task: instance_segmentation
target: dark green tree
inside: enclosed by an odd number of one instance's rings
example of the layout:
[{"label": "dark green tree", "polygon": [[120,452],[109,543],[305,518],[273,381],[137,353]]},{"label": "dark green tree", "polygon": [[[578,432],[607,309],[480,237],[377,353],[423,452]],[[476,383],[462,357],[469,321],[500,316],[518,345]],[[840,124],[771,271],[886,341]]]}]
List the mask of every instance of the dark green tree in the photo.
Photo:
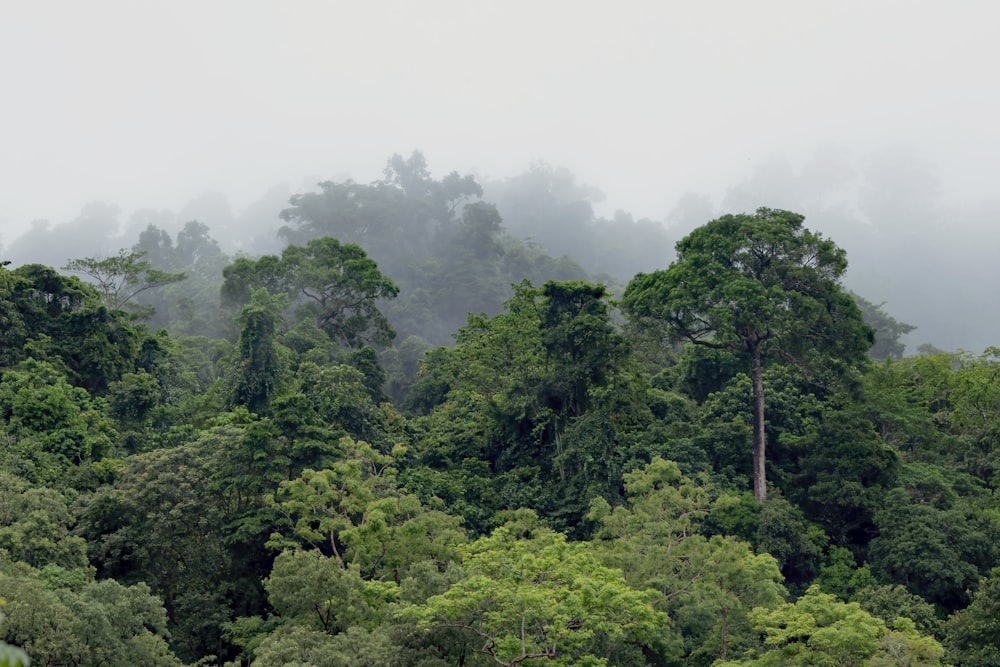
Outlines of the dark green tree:
[{"label": "dark green tree", "polygon": [[[604,286],[580,281],[549,282],[539,289],[526,282],[515,287],[515,296],[506,303],[506,311],[494,317],[472,316],[457,337],[459,345],[454,351],[435,351],[425,363],[426,384],[416,388],[430,402],[444,400],[418,428],[426,429],[415,449],[431,468],[443,469],[449,488],[434,491],[452,498],[469,496],[463,490],[452,496],[457,478],[468,488],[481,489],[483,480],[496,491],[478,500],[492,505],[498,501],[506,508],[530,507],[568,529],[577,529],[591,499],[601,495],[616,503],[621,494],[622,474],[633,462],[633,446],[653,417],[646,405],[643,379],[636,373],[621,335],[611,321],[609,296]],[[489,465],[488,480],[483,479],[482,463]]]},{"label": "dark green tree", "polygon": [[5,263],[0,266],[0,365],[7,366],[12,365],[20,356],[25,341],[28,335],[28,331],[22,314],[13,300],[13,296],[16,290],[25,283],[25,279],[9,271]]},{"label": "dark green tree", "polygon": [[945,644],[948,651],[947,657],[957,665],[980,667],[1000,667],[1000,568],[994,568],[988,577],[981,580],[969,606],[950,617],[946,626]]},{"label": "dark green tree", "polygon": [[342,244],[332,237],[311,240],[304,246],[290,246],[284,250],[281,257],[265,256],[255,261],[241,258],[225,269],[222,290],[223,303],[241,305],[248,302],[252,290],[263,287],[274,293],[286,292],[294,304],[298,304],[300,317],[308,317],[332,339],[346,347],[357,348],[369,343],[388,345],[396,334],[378,307],[379,300],[396,297],[398,290],[397,286],[382,274],[362,248],[352,244]]},{"label": "dark green tree", "polygon": [[221,466],[217,452],[240,444],[217,429],[205,432],[199,441],[130,456],[113,487],[102,487],[88,503],[77,530],[88,540],[92,560],[102,578],[112,577],[126,584],[144,582],[164,602],[174,650],[187,661],[210,654],[222,657],[224,648],[220,627],[232,614],[228,604],[247,596],[253,584],[245,581],[238,591],[233,585],[233,558],[225,545],[229,520],[234,519],[229,488],[222,493],[209,482]]},{"label": "dark green tree", "polygon": [[948,501],[947,497],[936,499],[924,496],[927,486],[909,489],[898,487],[886,494],[882,507],[874,516],[879,535],[871,541],[868,556],[872,572],[881,582],[901,584],[943,610],[951,612],[968,604],[970,592],[998,561],[997,541],[1000,536],[1000,528],[989,513],[974,510],[970,503]]},{"label": "dark green tree", "polygon": [[395,297],[399,293],[396,285],[379,271],[376,264],[359,246],[342,243],[332,238],[310,240],[305,247],[291,246],[284,251],[282,257],[290,287],[305,303],[303,310],[314,316],[316,326],[346,347],[356,348],[370,342],[382,345],[389,345],[396,334],[378,308],[378,301]]},{"label": "dark green tree", "polygon": [[[58,358],[71,382],[88,390],[103,393],[110,383],[120,378],[123,373],[132,371],[143,333],[134,326],[127,312],[106,308],[95,288],[72,276],[64,276],[49,267],[34,264],[20,267],[14,271],[10,299],[18,312],[27,344],[16,356],[18,360],[30,355],[53,362]],[[20,335],[16,329],[14,335]]]},{"label": "dark green tree", "polygon": [[264,288],[254,291],[250,304],[244,307],[239,319],[242,326],[231,376],[230,403],[234,406],[244,406],[252,412],[265,415],[270,409],[270,403],[280,385],[285,364],[282,355],[281,347],[277,340],[281,320],[280,311],[285,302],[282,294],[274,298]]},{"label": "dark green tree", "polygon": [[846,253],[829,240],[801,226],[805,217],[791,212],[761,208],[754,214],[725,215],[696,230],[677,243],[677,260],[666,270],[637,275],[630,283],[623,298],[623,309],[634,320],[644,320],[668,329],[674,339],[708,347],[735,350],[749,358],[753,389],[753,483],[755,499],[762,503],[766,498],[765,405],[762,366],[765,353],[782,355],[808,367],[833,361],[835,367],[856,364],[872,344],[872,330],[863,323],[858,307],[838,283],[847,266]]}]

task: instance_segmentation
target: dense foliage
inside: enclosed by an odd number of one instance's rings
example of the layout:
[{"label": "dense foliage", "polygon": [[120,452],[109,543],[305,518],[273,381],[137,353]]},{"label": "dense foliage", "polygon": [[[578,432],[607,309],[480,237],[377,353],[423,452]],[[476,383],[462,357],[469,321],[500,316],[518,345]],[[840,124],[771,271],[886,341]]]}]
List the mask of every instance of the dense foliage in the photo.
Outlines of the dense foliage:
[{"label": "dense foliage", "polygon": [[[453,174],[435,181],[418,155],[391,158],[384,181],[331,183],[290,199],[281,253],[228,259],[202,223],[192,222],[175,238],[151,225],[136,247],[108,260],[85,258],[68,265],[98,285],[38,264],[0,270],[0,664],[72,665],[716,665],[998,665],[1000,507],[995,492],[1000,426],[1000,353],[905,356],[899,337],[909,326],[841,288],[845,252],[805,228],[801,215],[767,209],[708,222],[680,242],[676,263],[630,281],[619,309],[614,294],[626,286],[595,281],[581,266],[511,236],[475,178]],[[492,187],[523,217],[586,213],[558,202],[576,187],[540,165],[529,178]],[[755,436],[768,446],[755,465]]]}]

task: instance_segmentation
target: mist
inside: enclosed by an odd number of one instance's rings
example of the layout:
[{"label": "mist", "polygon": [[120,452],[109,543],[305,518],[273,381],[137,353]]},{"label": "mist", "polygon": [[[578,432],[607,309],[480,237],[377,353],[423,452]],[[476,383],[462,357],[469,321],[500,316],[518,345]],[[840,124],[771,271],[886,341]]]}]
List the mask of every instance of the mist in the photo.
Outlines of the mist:
[{"label": "mist", "polygon": [[[5,138],[0,157],[0,240],[6,260],[60,266],[73,257],[108,255],[131,245],[149,224],[175,233],[191,220],[203,221],[229,255],[279,252],[278,215],[293,194],[312,191],[320,181],[376,181],[390,155],[420,149],[436,178],[453,171],[475,175],[512,237],[529,238],[555,257],[569,254],[592,273],[620,280],[670,263],[673,242],[716,215],[767,207],[792,209],[848,251],[847,286],[918,329],[906,338],[912,354],[921,343],[976,352],[1000,342],[991,293],[1000,273],[992,256],[998,246],[996,176],[1000,171],[1000,111],[991,70],[1000,53],[991,31],[1000,11],[985,3],[916,6],[912,3],[630,3],[623,8],[576,3],[374,2],[350,8],[333,3],[31,3],[7,8],[0,29],[0,70],[6,93],[0,116]],[[544,173],[550,205],[544,217],[526,215],[523,192]]]}]

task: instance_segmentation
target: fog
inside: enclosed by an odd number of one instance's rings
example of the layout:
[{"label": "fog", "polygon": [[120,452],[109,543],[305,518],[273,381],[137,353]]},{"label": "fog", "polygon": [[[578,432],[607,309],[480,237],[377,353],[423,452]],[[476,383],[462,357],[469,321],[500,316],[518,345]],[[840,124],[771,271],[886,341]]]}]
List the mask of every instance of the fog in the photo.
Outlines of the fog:
[{"label": "fog", "polygon": [[0,29],[0,129],[0,240],[8,260],[62,265],[67,257],[109,252],[116,237],[126,246],[149,223],[173,230],[192,218],[205,221],[230,252],[272,252],[277,215],[291,194],[312,188],[318,180],[377,180],[390,154],[422,150],[434,175],[474,173],[490,192],[540,163],[566,168],[597,217],[655,221],[677,236],[715,215],[764,207],[795,209],[849,252],[848,286],[918,328],[907,341],[975,351],[1000,342],[993,290],[998,283],[1000,115],[993,70],[1000,57],[994,29],[1000,13],[993,3],[831,2],[599,2],[223,2],[100,1],[5,3]]}]

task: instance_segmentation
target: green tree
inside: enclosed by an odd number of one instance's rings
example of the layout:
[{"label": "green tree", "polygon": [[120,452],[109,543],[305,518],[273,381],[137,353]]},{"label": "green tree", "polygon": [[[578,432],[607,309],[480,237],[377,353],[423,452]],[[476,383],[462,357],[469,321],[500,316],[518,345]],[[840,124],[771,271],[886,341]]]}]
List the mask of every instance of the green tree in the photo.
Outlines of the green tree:
[{"label": "green tree", "polygon": [[228,533],[227,497],[213,489],[210,481],[219,464],[212,448],[232,444],[217,433],[209,432],[195,442],[130,456],[114,485],[99,489],[84,511],[78,531],[87,538],[93,562],[100,567],[100,575],[128,583],[145,583],[164,603],[174,650],[185,659],[192,660],[205,655],[223,655],[221,624],[230,618],[229,598],[241,599],[247,592],[231,590],[232,558],[225,544]]},{"label": "green tree", "polygon": [[41,265],[24,265],[15,270],[11,299],[20,313],[28,340],[18,359],[33,355],[51,362],[61,361],[71,382],[90,391],[103,393],[110,383],[120,378],[121,374],[134,370],[134,364],[144,333],[132,324],[130,315],[122,311],[109,309],[102,304],[99,293],[91,286],[72,276],[62,276],[52,269]]},{"label": "green tree", "polygon": [[711,490],[682,475],[676,463],[656,458],[643,469],[625,475],[627,502],[613,509],[602,497],[593,501],[588,519],[598,524],[595,549],[606,565],[622,569],[629,584],[635,588],[653,588],[663,596],[656,606],[674,619],[684,644],[684,664],[703,665],[738,654],[754,641],[747,615],[754,606],[773,608],[784,601],[785,593],[777,563],[769,554],[755,555],[748,544],[718,535],[709,538],[699,532],[704,518],[712,511]]},{"label": "green tree", "polygon": [[900,467],[897,454],[881,441],[870,421],[866,420],[861,411],[851,406],[844,410],[830,409],[824,410],[818,421],[811,424],[803,436],[786,438],[783,446],[797,454],[798,474],[793,476],[784,493],[804,510],[809,518],[818,523],[836,544],[860,551],[878,534],[873,517],[888,491],[896,484]]},{"label": "green tree", "polygon": [[765,353],[779,353],[808,365],[826,361],[848,366],[857,362],[872,344],[872,331],[863,322],[855,301],[840,288],[839,280],[847,266],[846,253],[829,240],[803,227],[803,216],[790,212],[761,208],[755,214],[726,215],[699,228],[677,243],[677,260],[666,270],[637,275],[630,283],[623,298],[623,308],[632,319],[642,319],[668,329],[674,338],[698,345],[737,351],[749,357],[753,391],[753,489],[758,503],[766,499],[765,405],[762,366]]},{"label": "green tree", "polygon": [[70,510],[67,499],[54,489],[43,487],[30,488],[23,479],[4,473],[0,473],[0,548],[11,558],[39,568],[49,564],[68,569],[82,569],[87,567],[86,543],[80,536],[70,535],[76,518]]},{"label": "green tree", "polygon": [[868,556],[872,571],[881,581],[903,584],[912,592],[948,611],[953,611],[968,603],[968,593],[997,561],[1000,526],[993,511],[981,511],[969,502],[957,502],[940,507],[923,499],[925,491],[917,487],[911,492],[898,486],[887,493],[882,506],[874,516],[879,535],[871,541]]},{"label": "green tree", "polygon": [[[898,584],[888,585],[873,584],[857,589],[850,601],[858,602],[864,610],[890,624],[900,616],[911,619],[921,634],[938,637],[942,637],[942,621],[938,616],[936,609],[922,598],[909,592],[904,586]],[[859,583],[871,577],[869,569],[866,565],[854,572],[849,583]]]},{"label": "green tree", "polygon": [[366,443],[345,437],[340,440],[340,456],[328,468],[321,470],[306,470],[296,479],[282,482],[275,496],[275,506],[292,528],[284,535],[275,531],[268,544],[275,548],[311,547],[330,557],[342,568],[356,568],[364,579],[397,577],[413,563],[428,559],[445,562],[453,558],[455,546],[465,540],[457,518],[427,507],[414,495],[400,492],[396,486],[395,456],[378,452]]},{"label": "green tree", "polygon": [[[408,660],[400,645],[394,642],[384,627],[369,631],[361,627],[350,627],[343,633],[332,635],[294,624],[285,624],[272,631],[254,648],[252,666],[257,667],[368,667],[373,664],[388,667],[402,667],[415,663]],[[432,662],[422,655],[419,664],[431,667],[444,667],[445,662]]]},{"label": "green tree", "polygon": [[0,365],[5,366],[13,365],[19,358],[26,339],[29,333],[22,314],[13,299],[16,290],[26,282],[24,278],[13,273],[6,268],[7,261],[0,265]]},{"label": "green tree", "polygon": [[932,638],[919,635],[911,621],[905,618],[897,619],[891,626],[865,612],[857,603],[845,603],[813,586],[796,603],[788,603],[773,610],[755,609],[750,615],[752,623],[763,639],[757,656],[737,661],[716,663],[716,667],[825,666],[834,667],[939,666],[944,652],[940,644]]},{"label": "green tree", "polygon": [[977,590],[973,594],[969,606],[951,616],[946,625],[945,643],[948,649],[948,657],[957,665],[964,667],[1000,667],[1000,568],[994,568],[988,577],[982,579]]},{"label": "green tree", "polygon": [[[83,667],[102,667],[106,665],[148,665],[152,667],[178,667],[182,664],[170,651],[167,643],[166,616],[162,603],[145,584],[124,586],[113,580],[93,581],[88,571],[69,572],[51,564],[38,571],[23,563],[11,562],[0,554],[0,595],[7,617],[0,629],[0,637],[22,647],[36,665],[79,665]],[[0,640],[0,665],[5,646]]]},{"label": "green tree", "polygon": [[378,308],[378,301],[395,297],[399,293],[396,285],[380,273],[376,265],[359,246],[343,244],[332,238],[313,239],[303,247],[291,246],[283,252],[282,260],[288,270],[292,290],[303,298],[306,305],[304,310],[314,316],[316,326],[347,347],[358,347],[369,342],[387,346],[396,334]]},{"label": "green tree", "polygon": [[12,369],[4,371],[0,377],[0,417],[6,421],[5,430],[9,438],[4,452],[8,469],[21,471],[30,479],[52,484],[70,482],[75,476],[66,474],[75,466],[85,466],[112,454],[112,444],[115,434],[111,425],[96,408],[91,396],[82,388],[71,386],[64,374],[51,363],[29,357]]},{"label": "green tree", "polygon": [[286,621],[293,621],[329,635],[335,635],[355,626],[373,630],[387,619],[390,604],[399,598],[399,586],[394,582],[363,578],[357,565],[344,567],[334,558],[329,558],[314,550],[293,550],[283,552],[276,557],[271,574],[264,582],[272,606],[276,613]]},{"label": "green tree", "polygon": [[[142,260],[144,253],[138,252],[129,252],[122,248],[117,255],[104,258],[83,258],[71,260],[63,269],[68,271],[84,275],[93,280],[102,298],[104,305],[110,309],[123,309],[130,305],[138,295],[149,290],[156,289],[186,279],[185,273],[169,273],[153,268],[149,262]],[[138,317],[147,317],[152,314],[139,309],[135,311]]]},{"label": "green tree", "polygon": [[238,320],[241,325],[240,336],[235,350],[233,367],[230,373],[230,406],[244,406],[253,413],[268,414],[271,402],[281,385],[287,363],[280,345],[277,341],[281,319],[280,312],[286,301],[283,294],[273,298],[264,287],[253,292],[250,303],[243,308]]},{"label": "green tree", "polygon": [[465,475],[471,489],[483,490],[477,461],[488,463],[494,493],[484,501],[511,509],[530,506],[568,530],[578,530],[591,499],[600,495],[614,501],[620,496],[621,474],[633,460],[633,447],[653,417],[647,406],[644,380],[635,369],[622,338],[611,322],[609,296],[604,286],[580,281],[549,282],[539,289],[526,282],[515,286],[515,295],[505,305],[506,311],[494,317],[472,316],[456,337],[459,344],[452,352],[439,351],[429,356],[424,366],[427,390],[441,403],[435,414],[420,423],[426,435],[418,440],[415,453],[434,469],[445,471],[438,481],[454,486],[455,476]]},{"label": "green tree", "polygon": [[379,310],[378,301],[395,297],[399,291],[396,285],[379,271],[377,266],[358,245],[340,243],[337,239],[327,238],[310,240],[305,246],[288,246],[280,257],[266,256],[254,261],[241,259],[224,269],[223,300],[230,304],[241,305],[248,302],[252,290],[263,287],[275,294],[284,292],[299,309],[299,317],[308,317],[332,339],[346,347],[357,348],[369,343],[388,345],[396,335],[388,321]]},{"label": "green tree", "polygon": [[669,653],[670,647],[661,640],[671,623],[666,615],[652,607],[659,595],[655,592],[630,589],[620,571],[603,566],[587,543],[569,543],[564,535],[542,529],[525,538],[519,538],[513,527],[502,527],[462,549],[462,563],[466,576],[446,591],[405,612],[425,630],[444,627],[460,629],[478,640],[479,651],[500,665],[535,664],[543,660],[555,665],[608,665],[614,656],[631,646]]}]

